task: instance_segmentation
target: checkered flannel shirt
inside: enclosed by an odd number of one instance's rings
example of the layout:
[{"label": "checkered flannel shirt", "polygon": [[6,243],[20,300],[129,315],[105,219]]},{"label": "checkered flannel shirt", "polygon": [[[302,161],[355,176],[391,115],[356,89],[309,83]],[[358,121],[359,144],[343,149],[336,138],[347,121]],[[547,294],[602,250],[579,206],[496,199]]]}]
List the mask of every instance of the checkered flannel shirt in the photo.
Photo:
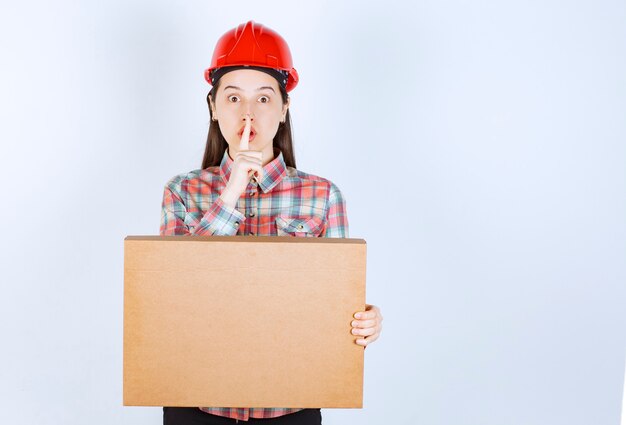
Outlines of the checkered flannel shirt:
[{"label": "checkered flannel shirt", "polygon": [[[160,235],[239,235],[321,237],[348,238],[348,222],[344,199],[338,187],[329,180],[286,166],[281,151],[274,149],[275,158],[263,167],[264,173],[259,181],[252,179],[234,208],[227,207],[219,197],[230,177],[233,161],[226,150],[220,165],[192,171],[172,178],[165,186],[163,198],[160,231]],[[228,407],[199,407],[203,412],[245,421],[251,418],[272,418],[299,411],[299,408],[250,408]]]}]

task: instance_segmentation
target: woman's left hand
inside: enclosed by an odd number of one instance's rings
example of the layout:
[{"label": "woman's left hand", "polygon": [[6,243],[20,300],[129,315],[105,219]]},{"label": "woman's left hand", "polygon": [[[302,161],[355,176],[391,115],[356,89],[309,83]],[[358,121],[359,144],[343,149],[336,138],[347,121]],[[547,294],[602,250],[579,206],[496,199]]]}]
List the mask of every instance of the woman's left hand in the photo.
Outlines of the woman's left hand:
[{"label": "woman's left hand", "polygon": [[352,334],[363,336],[355,341],[357,344],[365,347],[370,343],[376,340],[379,336],[382,329],[382,322],[383,318],[381,314],[380,310],[377,306],[366,304],[366,311],[358,312],[354,314],[355,320],[351,321],[352,330]]}]

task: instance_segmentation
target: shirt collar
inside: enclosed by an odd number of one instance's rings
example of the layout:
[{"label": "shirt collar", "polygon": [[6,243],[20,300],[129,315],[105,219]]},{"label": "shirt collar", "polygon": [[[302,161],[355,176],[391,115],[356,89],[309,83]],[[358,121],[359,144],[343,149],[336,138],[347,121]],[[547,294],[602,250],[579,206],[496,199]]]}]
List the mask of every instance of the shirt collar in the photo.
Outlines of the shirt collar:
[{"label": "shirt collar", "polygon": [[[263,192],[266,193],[273,189],[283,178],[286,174],[286,165],[284,161],[282,151],[274,146],[274,159],[263,167],[263,176],[258,183]],[[228,182],[234,161],[231,159],[227,148],[224,153],[220,166],[220,174],[225,184]],[[254,178],[250,181],[254,182]]]}]

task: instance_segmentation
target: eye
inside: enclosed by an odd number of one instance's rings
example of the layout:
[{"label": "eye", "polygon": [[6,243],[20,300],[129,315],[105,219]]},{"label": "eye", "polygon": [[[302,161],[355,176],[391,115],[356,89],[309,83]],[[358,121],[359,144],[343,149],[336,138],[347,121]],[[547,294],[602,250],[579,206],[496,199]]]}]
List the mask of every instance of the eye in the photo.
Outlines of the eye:
[{"label": "eye", "polygon": [[263,96],[259,98],[259,102],[262,103],[266,103],[270,101],[269,97],[265,96]]},{"label": "eye", "polygon": [[234,95],[232,95],[228,97],[228,101],[233,103],[237,101],[238,101],[238,97]]}]

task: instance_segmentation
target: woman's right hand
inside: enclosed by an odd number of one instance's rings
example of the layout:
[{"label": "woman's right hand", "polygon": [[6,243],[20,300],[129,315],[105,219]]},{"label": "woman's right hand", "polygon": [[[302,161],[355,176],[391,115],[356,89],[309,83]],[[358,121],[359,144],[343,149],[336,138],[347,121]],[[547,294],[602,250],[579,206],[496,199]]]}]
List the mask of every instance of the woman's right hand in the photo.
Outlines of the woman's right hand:
[{"label": "woman's right hand", "polygon": [[257,180],[261,179],[263,174],[262,157],[262,152],[249,150],[249,139],[251,127],[251,120],[249,115],[246,115],[246,122],[240,143],[239,150],[233,159],[233,163],[229,180],[225,188],[220,196],[226,205],[235,208],[237,201],[245,190],[252,176],[256,175]]}]

